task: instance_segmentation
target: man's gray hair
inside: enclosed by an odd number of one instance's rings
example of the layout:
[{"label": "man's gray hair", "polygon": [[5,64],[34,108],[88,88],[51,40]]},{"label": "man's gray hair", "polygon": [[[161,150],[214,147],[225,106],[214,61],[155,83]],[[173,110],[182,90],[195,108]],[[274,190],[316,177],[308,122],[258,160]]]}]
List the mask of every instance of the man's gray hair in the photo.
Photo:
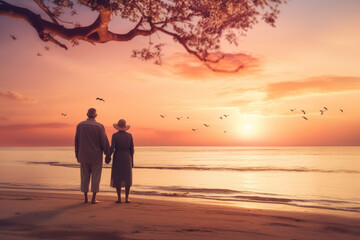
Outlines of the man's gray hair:
[{"label": "man's gray hair", "polygon": [[90,108],[89,110],[88,108],[87,116],[91,118],[95,118],[97,116],[96,109],[94,108]]}]

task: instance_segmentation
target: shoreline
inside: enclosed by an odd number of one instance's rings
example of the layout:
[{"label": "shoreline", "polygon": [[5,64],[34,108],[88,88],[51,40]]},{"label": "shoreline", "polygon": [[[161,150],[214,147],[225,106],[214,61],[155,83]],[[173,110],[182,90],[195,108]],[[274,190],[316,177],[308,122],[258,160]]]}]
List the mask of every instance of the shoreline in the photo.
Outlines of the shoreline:
[{"label": "shoreline", "polygon": [[245,208],[211,204],[192,203],[188,201],[158,200],[131,195],[131,204],[114,204],[115,196],[99,195],[100,204],[82,204],[83,197],[82,193],[57,193],[37,191],[5,190],[0,188],[0,239],[32,239],[36,238],[53,239],[263,239],[330,239],[360,239],[360,218],[316,213]]},{"label": "shoreline", "polygon": [[[201,198],[184,195],[176,193],[165,193],[158,195],[153,195],[138,193],[137,190],[133,190],[130,194],[131,198],[147,199],[159,201],[182,202],[210,205],[213,206],[224,206],[234,208],[258,209],[267,210],[283,211],[299,213],[311,213],[330,215],[344,217],[356,217],[360,216],[360,212],[342,210],[309,206],[300,206],[288,205],[281,202],[262,202],[240,201],[235,202],[230,200],[223,200],[207,198]],[[56,189],[46,188],[42,189],[40,188],[8,187],[0,186],[0,192],[5,191],[49,193],[54,194],[64,194],[77,195],[81,192],[77,189]],[[104,196],[107,198],[116,198],[116,191],[114,188],[113,191],[108,191],[104,190],[100,191],[98,195],[99,197]],[[122,189],[122,195],[125,195],[124,189]],[[91,197],[91,192],[88,193]]]}]

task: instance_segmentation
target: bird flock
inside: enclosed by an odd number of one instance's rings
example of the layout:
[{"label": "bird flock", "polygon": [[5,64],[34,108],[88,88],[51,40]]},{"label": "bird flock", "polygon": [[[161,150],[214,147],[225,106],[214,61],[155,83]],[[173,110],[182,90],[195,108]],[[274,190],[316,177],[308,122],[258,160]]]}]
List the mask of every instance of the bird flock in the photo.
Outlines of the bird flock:
[{"label": "bird flock", "polygon": [[[306,111],[302,109],[302,110],[299,111],[302,113],[302,119],[306,120],[310,120],[309,119],[306,115],[307,113]],[[320,115],[324,115],[325,112],[329,111],[327,107],[323,107],[323,108],[319,110],[320,114]],[[290,109],[291,112],[295,112],[296,109]],[[342,114],[344,111],[343,109],[339,109],[339,110]]]},{"label": "bird flock", "polygon": [[[227,118],[231,115],[227,114],[223,114],[222,116],[219,116],[219,120],[220,118],[221,120],[225,118]],[[184,118],[185,117],[180,116],[177,116],[174,118],[178,120],[176,121],[182,121],[180,120]],[[211,125],[207,123],[203,123],[202,126],[206,128],[209,128],[210,126]],[[167,115],[163,114],[158,115],[163,119],[167,118]],[[191,128],[191,131],[195,132],[198,131],[198,128]],[[226,134],[228,131],[226,130],[222,131]],[[188,116],[186,118],[188,120],[191,118]]]},{"label": "bird flock", "polygon": [[[179,121],[183,119],[191,120],[189,116],[186,117],[178,116],[174,119],[177,119]],[[231,116],[228,114],[224,114],[218,118],[222,119],[227,118]],[[105,102],[105,99],[98,97],[95,99],[96,101]],[[204,123],[201,125],[206,128],[209,128],[210,126],[210,124]],[[158,115],[163,119],[167,118],[167,115],[163,114]],[[65,117],[69,115],[66,113],[61,113],[61,116]],[[198,130],[198,128],[193,128],[190,130],[194,132]],[[223,130],[224,133],[226,134],[228,132],[227,130]]]},{"label": "bird flock", "polygon": [[[307,116],[307,112],[303,109],[302,109],[299,111],[302,113],[301,118],[307,121],[310,119]],[[324,115],[325,111],[326,112],[330,110],[326,107],[323,107],[323,108],[319,110],[321,116]],[[218,117],[221,121],[222,120],[231,116],[228,114],[224,114]],[[176,116],[175,119],[177,119],[179,121],[186,118],[188,120],[191,118],[188,116],[184,118],[185,117],[180,116]],[[95,99],[96,101],[105,102],[105,99],[98,97]],[[210,126],[211,125],[207,123],[203,123],[202,126],[206,128],[209,128]],[[163,114],[158,115],[163,119],[167,118],[167,115]],[[191,131],[195,132],[199,129],[197,128],[191,128]],[[62,116],[65,117],[69,114],[66,113],[61,113]],[[291,108],[290,110],[291,112],[295,112],[296,110],[295,108]],[[338,110],[342,113],[344,113],[344,109],[340,109]],[[222,130],[225,134],[229,131],[226,130]],[[14,37],[16,40],[16,37],[15,36],[11,36]]]}]

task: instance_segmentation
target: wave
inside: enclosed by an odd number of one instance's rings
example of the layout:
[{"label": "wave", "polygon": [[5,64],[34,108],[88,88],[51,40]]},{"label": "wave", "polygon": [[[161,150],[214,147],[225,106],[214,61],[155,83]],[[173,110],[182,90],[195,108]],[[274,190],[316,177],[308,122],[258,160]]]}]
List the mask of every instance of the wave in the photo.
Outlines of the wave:
[{"label": "wave", "polygon": [[172,186],[168,187],[150,187],[151,191],[135,191],[134,194],[156,196],[179,197],[193,198],[224,202],[246,202],[268,204],[276,204],[296,207],[338,211],[355,212],[360,213],[359,202],[353,202],[340,200],[322,199],[304,199],[294,198],[290,196],[283,196],[275,194],[251,192],[249,191],[239,191],[227,189],[192,188],[187,188]]},{"label": "wave", "polygon": [[[222,202],[246,202],[266,204],[276,204],[304,208],[351,212],[360,213],[359,202],[353,202],[340,200],[308,199],[304,199],[294,198],[290,196],[281,196],[276,194],[260,193],[245,191],[238,191],[227,189],[192,188],[186,188],[173,186],[165,187],[152,187],[135,185],[131,193],[136,195],[178,198],[189,198],[215,201]],[[53,188],[45,185],[35,184],[32,185],[8,183],[0,182],[0,189],[36,190],[64,192],[78,192],[80,188],[76,187]],[[114,193],[113,189],[103,189],[102,193]]]},{"label": "wave", "polygon": [[[269,167],[235,167],[237,168],[231,167],[216,167],[194,166],[136,166],[133,168],[140,169],[144,169],[167,170],[184,170],[207,171],[226,171],[249,172],[308,172],[331,173],[344,173],[359,174],[360,171],[343,169],[337,170],[332,170],[309,168],[291,168]],[[79,168],[80,166],[79,164],[65,163],[55,161],[51,161],[39,162],[31,161],[26,164],[38,164],[45,165],[66,167],[73,168]],[[111,165],[103,165],[103,168],[111,168]]]}]

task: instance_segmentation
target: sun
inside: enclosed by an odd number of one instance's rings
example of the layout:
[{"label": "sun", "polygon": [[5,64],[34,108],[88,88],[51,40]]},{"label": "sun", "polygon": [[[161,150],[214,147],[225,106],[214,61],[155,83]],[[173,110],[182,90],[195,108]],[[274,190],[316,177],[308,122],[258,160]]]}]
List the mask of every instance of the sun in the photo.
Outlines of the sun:
[{"label": "sun", "polygon": [[248,133],[254,132],[253,131],[254,129],[254,125],[251,123],[245,123],[242,128],[243,130],[243,132]]},{"label": "sun", "polygon": [[256,127],[254,123],[252,122],[246,122],[242,124],[241,124],[238,129],[239,129],[239,133],[244,137],[251,137],[255,135],[256,135]]}]

